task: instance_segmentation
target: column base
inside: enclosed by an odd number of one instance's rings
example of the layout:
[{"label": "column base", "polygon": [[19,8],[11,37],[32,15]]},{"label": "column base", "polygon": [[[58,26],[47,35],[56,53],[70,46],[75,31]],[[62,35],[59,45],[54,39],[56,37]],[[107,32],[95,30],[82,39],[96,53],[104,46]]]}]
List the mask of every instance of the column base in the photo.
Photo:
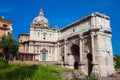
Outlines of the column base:
[{"label": "column base", "polygon": [[98,63],[94,61],[92,61],[91,64],[96,65],[98,65]]},{"label": "column base", "polygon": [[69,64],[66,62],[64,62],[63,65],[64,67],[68,67]]},{"label": "column base", "polygon": [[85,63],[83,62],[79,62],[79,65],[85,65]]},{"label": "column base", "polygon": [[85,63],[81,62],[79,62],[79,70],[83,73],[84,73],[84,69]]},{"label": "column base", "polygon": [[92,71],[90,75],[91,76],[96,77],[100,77],[100,75],[98,69],[98,64],[96,62],[92,62],[93,66]]},{"label": "column base", "polygon": [[96,73],[91,73],[90,76],[97,78],[101,77],[100,76],[100,74]]}]

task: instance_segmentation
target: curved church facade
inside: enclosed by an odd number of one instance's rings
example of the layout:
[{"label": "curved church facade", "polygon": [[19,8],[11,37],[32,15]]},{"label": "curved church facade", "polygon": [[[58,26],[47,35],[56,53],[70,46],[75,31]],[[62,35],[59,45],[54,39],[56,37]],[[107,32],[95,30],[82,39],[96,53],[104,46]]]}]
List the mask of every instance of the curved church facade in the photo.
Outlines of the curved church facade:
[{"label": "curved church facade", "polygon": [[113,57],[112,50],[111,38],[112,32],[110,26],[110,21],[109,17],[103,14],[101,14],[97,12],[95,12],[85,17],[84,18],[72,23],[69,25],[61,29],[50,28],[50,24],[48,20],[44,16],[44,14],[42,10],[41,10],[38,16],[35,18],[30,26],[30,34],[20,34],[19,37],[20,46],[19,49],[19,59],[24,61],[28,60],[29,61],[38,61],[51,62],[49,61],[55,62],[60,65],[73,69],[78,69],[84,73],[84,74],[88,75],[105,76],[109,75],[115,72],[114,67]]}]

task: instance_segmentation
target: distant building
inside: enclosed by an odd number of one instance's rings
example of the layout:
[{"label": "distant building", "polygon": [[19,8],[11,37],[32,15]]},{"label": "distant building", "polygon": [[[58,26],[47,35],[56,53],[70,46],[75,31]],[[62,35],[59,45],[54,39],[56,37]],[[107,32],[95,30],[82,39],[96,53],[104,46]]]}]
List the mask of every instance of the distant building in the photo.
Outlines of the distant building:
[{"label": "distant building", "polygon": [[[6,35],[10,33],[12,33],[12,22],[8,20],[6,20],[3,16],[1,17],[0,18],[0,38],[4,35]],[[2,50],[0,47],[0,55],[1,57]]]},{"label": "distant building", "polygon": [[64,66],[68,68],[77,69],[78,69],[84,73],[84,74],[88,75],[105,76],[109,75],[115,72],[114,67],[112,50],[111,37],[112,32],[110,26],[110,20],[108,16],[96,12],[84,18],[70,24],[71,25],[66,26],[62,29],[56,29],[50,28],[50,24],[46,18],[45,18],[42,9],[39,14],[33,21],[30,26],[30,34],[20,34],[19,37],[20,46],[19,49],[20,54],[19,55],[19,59],[22,60],[27,61],[25,60],[32,61],[44,61],[48,62],[51,61],[55,61],[59,64]]},{"label": "distant building", "polygon": [[4,35],[7,35],[8,33],[12,33],[12,22],[8,20],[7,21],[4,17],[0,17],[0,37]]}]

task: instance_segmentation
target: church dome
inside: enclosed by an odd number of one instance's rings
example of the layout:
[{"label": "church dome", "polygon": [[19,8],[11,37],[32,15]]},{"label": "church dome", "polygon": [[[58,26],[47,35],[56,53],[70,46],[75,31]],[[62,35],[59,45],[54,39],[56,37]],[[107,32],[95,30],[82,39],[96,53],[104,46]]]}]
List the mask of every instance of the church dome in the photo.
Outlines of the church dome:
[{"label": "church dome", "polygon": [[33,23],[32,21],[31,27],[35,27],[44,28],[49,28],[50,26],[49,22],[48,22],[47,18],[44,17],[44,14],[42,8],[38,16],[34,18]]}]

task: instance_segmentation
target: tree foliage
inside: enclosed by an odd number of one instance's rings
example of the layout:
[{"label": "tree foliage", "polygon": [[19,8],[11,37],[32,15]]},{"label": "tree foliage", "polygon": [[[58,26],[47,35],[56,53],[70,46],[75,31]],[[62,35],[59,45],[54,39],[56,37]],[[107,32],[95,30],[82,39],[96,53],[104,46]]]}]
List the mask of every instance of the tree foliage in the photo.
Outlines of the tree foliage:
[{"label": "tree foliage", "polygon": [[18,51],[19,43],[18,42],[14,40],[13,36],[10,34],[8,35],[6,35],[2,36],[1,40],[0,41],[0,47],[2,50],[2,54],[5,59],[9,59],[11,55],[13,58],[17,55]]},{"label": "tree foliage", "polygon": [[114,57],[115,67],[116,69],[120,69],[120,55],[115,55]]}]

